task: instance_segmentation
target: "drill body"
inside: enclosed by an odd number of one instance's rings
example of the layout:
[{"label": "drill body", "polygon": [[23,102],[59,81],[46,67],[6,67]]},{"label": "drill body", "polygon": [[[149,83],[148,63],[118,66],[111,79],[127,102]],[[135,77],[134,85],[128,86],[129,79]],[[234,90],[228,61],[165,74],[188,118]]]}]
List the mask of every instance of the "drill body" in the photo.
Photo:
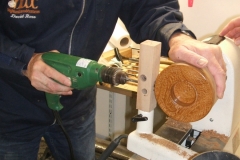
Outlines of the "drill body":
[{"label": "drill body", "polygon": [[70,78],[72,85],[71,87],[78,90],[93,86],[94,85],[99,81],[102,82],[101,76],[101,72],[104,67],[107,67],[103,65],[91,60],[74,56],[72,56],[64,54],[52,53],[48,52],[48,53],[43,54],[42,58],[46,64],[47,64],[61,73]]},{"label": "drill body", "polygon": [[[103,82],[108,83],[113,85],[124,84],[125,84],[128,79],[126,73],[121,71],[121,69],[114,67],[108,67],[104,65],[100,64],[95,61],[79,57],[66,54],[47,52],[42,55],[42,58],[44,62],[61,73],[70,78],[71,82],[71,87],[79,90],[94,86],[98,82]],[[53,110],[61,110],[63,107],[60,102],[60,95],[46,93],[46,97],[49,108]]]}]

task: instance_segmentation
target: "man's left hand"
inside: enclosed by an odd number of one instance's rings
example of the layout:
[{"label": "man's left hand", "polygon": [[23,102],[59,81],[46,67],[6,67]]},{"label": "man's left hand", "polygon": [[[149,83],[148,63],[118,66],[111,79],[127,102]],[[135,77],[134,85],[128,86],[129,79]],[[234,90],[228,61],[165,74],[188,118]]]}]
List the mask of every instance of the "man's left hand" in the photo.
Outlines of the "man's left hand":
[{"label": "man's left hand", "polygon": [[207,67],[209,71],[212,75],[215,81],[216,85],[216,90],[218,98],[222,98],[224,94],[225,89],[226,75],[226,65],[223,59],[221,48],[219,46],[205,43],[194,39],[182,33],[178,32],[171,37],[171,38],[169,42],[170,49],[169,54],[169,58],[175,62],[182,62],[190,64],[195,66],[199,68],[202,68]]}]

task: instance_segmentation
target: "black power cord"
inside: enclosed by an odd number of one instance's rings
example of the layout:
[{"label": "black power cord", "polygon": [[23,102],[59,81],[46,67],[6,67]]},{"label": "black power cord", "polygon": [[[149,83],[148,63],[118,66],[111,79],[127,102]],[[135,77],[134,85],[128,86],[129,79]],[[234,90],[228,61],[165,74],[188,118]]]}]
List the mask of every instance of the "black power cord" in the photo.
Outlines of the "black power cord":
[{"label": "black power cord", "polygon": [[75,160],[74,156],[73,147],[70,139],[64,127],[63,126],[61,118],[58,111],[54,110],[53,109],[53,113],[55,117],[57,122],[60,126],[67,140],[69,147],[70,152],[71,160]]},{"label": "black power cord", "polygon": [[102,154],[98,160],[106,160],[116,148],[119,144],[121,140],[121,139],[126,138],[129,136],[125,134],[123,135],[121,135],[112,141],[110,144]]}]

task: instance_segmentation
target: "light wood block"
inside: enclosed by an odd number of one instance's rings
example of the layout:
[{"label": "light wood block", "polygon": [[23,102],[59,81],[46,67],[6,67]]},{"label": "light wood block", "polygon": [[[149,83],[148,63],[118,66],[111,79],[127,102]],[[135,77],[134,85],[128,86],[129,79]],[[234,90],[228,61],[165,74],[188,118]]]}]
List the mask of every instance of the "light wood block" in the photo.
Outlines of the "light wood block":
[{"label": "light wood block", "polygon": [[154,89],[154,84],[159,72],[159,65],[161,53],[161,43],[156,41],[146,40],[140,44],[140,48],[139,67],[138,81],[137,100],[137,109],[147,112],[151,111],[156,107],[157,103],[155,98]]}]

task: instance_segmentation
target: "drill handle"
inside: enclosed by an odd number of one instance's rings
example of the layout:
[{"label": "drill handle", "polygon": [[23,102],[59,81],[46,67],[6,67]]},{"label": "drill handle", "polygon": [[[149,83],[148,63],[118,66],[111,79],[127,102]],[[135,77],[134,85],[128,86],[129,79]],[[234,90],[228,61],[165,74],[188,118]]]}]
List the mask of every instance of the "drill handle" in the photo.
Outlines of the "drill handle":
[{"label": "drill handle", "polygon": [[63,106],[60,102],[60,97],[62,96],[55,94],[45,93],[47,101],[47,103],[50,109],[59,111],[60,110],[64,107]]}]

